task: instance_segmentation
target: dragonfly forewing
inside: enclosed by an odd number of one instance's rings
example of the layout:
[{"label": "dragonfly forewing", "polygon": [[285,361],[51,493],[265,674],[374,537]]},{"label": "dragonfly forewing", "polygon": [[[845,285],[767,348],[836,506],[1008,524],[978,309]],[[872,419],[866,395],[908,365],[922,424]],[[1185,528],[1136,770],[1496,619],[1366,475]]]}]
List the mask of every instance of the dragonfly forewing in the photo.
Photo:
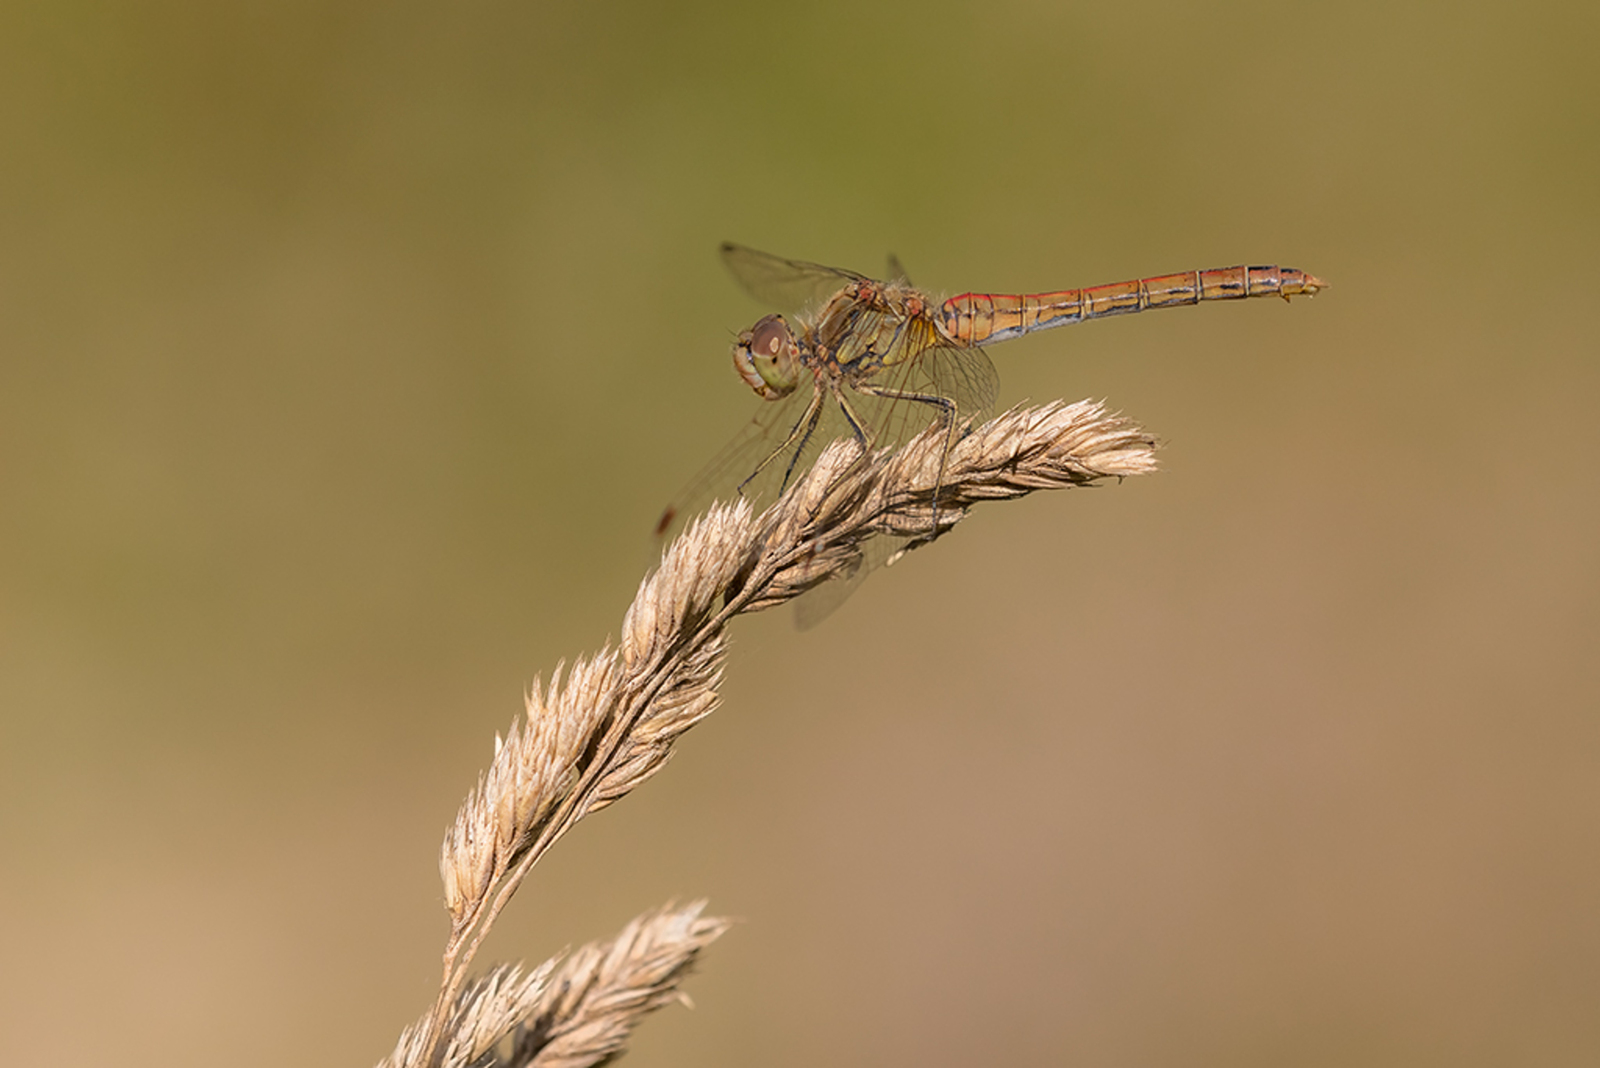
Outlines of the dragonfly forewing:
[{"label": "dragonfly forewing", "polygon": [[726,241],[720,249],[724,263],[740,284],[760,302],[776,310],[792,314],[818,308],[852,281],[864,281],[866,277],[854,272],[803,261],[786,259]]}]

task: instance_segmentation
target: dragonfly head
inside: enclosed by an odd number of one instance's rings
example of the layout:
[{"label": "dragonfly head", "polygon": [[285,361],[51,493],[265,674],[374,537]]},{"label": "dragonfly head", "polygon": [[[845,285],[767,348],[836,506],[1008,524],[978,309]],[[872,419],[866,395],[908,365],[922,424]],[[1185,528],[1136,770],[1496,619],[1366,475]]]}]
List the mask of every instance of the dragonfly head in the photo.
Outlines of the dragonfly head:
[{"label": "dragonfly head", "polygon": [[751,329],[740,334],[732,350],[733,361],[738,374],[756,393],[768,400],[782,399],[792,393],[798,384],[800,367],[796,342],[782,316],[773,314],[763,317]]}]

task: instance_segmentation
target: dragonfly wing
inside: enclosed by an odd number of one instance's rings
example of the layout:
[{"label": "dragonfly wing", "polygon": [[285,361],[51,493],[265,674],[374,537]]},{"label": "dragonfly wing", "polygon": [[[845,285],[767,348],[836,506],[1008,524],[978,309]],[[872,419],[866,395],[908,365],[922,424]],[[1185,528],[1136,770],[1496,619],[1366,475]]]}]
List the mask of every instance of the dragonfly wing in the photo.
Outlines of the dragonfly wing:
[{"label": "dragonfly wing", "polygon": [[[929,328],[908,330],[885,357],[884,367],[864,384],[878,392],[855,391],[849,399],[871,431],[876,449],[895,448],[931,426],[940,425],[953,406],[957,435],[992,408],[998,391],[998,375],[982,348],[952,346]],[[836,578],[805,594],[795,605],[795,620],[801,630],[815,626],[843,604],[869,575],[919,539],[878,534],[865,543],[860,561],[850,574]]]},{"label": "dragonfly wing", "polygon": [[821,450],[832,441],[855,438],[853,428],[832,396],[823,396],[813,410],[814,391],[805,387],[778,401],[761,403],[748,423],[674,498],[658,520],[655,534],[664,537],[676,532],[688,518],[704,510],[714,499],[726,502],[744,499],[757,511],[774,503],[783,490],[808,470]]},{"label": "dragonfly wing", "polygon": [[850,598],[870,574],[883,565],[906,546],[909,539],[879,535],[869,540],[863,548],[861,559],[849,574],[835,578],[805,593],[794,605],[794,618],[798,630],[810,630],[827,618]]},{"label": "dragonfly wing", "polygon": [[897,447],[953,411],[958,423],[980,418],[991,410],[998,393],[998,374],[982,348],[951,345],[926,324],[913,324],[889,350],[879,371],[857,387],[864,418],[871,426],[876,447]]},{"label": "dragonfly wing", "polygon": [[[757,511],[774,503],[785,487],[805,472],[828,443],[855,436],[836,401],[826,398],[809,433],[804,433],[810,410],[810,396],[798,392],[780,402],[763,405],[755,416],[679,494],[660,516],[654,531],[659,541],[678,534],[688,520],[715,501],[747,500]],[[904,538],[873,538],[867,543],[861,560],[851,574],[830,580],[802,595],[796,603],[795,622],[801,630],[816,625],[847,599],[861,581],[904,543]]]},{"label": "dragonfly wing", "polygon": [[721,255],[729,270],[746,290],[759,301],[786,313],[794,313],[819,307],[832,295],[851,282],[863,280],[865,276],[845,270],[802,261],[785,259],[726,241],[721,247]]},{"label": "dragonfly wing", "polygon": [[942,342],[927,347],[914,361],[909,362],[902,374],[891,376],[899,388],[920,389],[938,393],[956,402],[960,416],[968,418],[982,416],[992,409],[998,394],[999,381],[998,374],[984,350],[978,347],[961,347]]},{"label": "dragonfly wing", "polygon": [[758,506],[769,505],[772,494],[764,491],[765,478],[751,476],[764,459],[783,442],[806,407],[806,398],[798,391],[781,401],[762,403],[742,429],[676,494],[657,522],[655,535],[664,538],[680,530],[686,520],[704,510],[715,500],[730,501],[745,497]]}]

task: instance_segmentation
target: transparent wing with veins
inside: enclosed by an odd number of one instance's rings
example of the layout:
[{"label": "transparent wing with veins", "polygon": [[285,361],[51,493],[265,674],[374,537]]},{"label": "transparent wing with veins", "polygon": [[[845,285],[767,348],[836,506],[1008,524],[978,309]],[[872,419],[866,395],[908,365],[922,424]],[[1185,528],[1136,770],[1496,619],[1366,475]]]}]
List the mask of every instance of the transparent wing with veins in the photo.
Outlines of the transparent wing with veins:
[{"label": "transparent wing with veins", "polygon": [[803,261],[786,259],[726,241],[721,247],[721,255],[728,269],[745,289],[760,302],[776,310],[790,315],[819,307],[842,288],[854,281],[866,280],[866,276],[846,270]]},{"label": "transparent wing with veins", "polygon": [[[951,447],[992,408],[998,389],[998,376],[987,356],[979,348],[959,348],[940,341],[925,344],[909,336],[890,349],[880,372],[860,385],[881,392],[845,391],[848,401],[859,409],[863,423],[871,430],[874,449],[897,448],[932,426],[947,432],[947,448]],[[880,533],[865,544],[861,560],[852,571],[808,592],[794,607],[796,625],[803,630],[815,626],[846,601],[869,574],[900,556],[908,548],[929,540],[925,536],[899,537]]]}]

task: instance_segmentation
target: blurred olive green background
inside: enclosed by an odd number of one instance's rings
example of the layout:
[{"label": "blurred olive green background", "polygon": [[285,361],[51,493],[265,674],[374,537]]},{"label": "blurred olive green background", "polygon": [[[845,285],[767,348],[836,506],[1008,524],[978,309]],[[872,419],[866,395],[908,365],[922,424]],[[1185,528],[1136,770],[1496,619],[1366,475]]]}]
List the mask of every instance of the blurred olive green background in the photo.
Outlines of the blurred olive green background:
[{"label": "blurred olive green background", "polygon": [[431,999],[445,926],[434,861],[440,834],[535,678],[612,635],[647,563],[656,511],[758,404],[729,369],[729,336],[761,313],[719,266],[720,239],[875,272],[891,250],[933,291],[1049,289],[1246,261],[1297,265],[1334,283],[1316,301],[1210,306],[1060,330],[996,348],[1004,400],[1103,397],[1164,437],[1161,475],[984,509],[935,549],[882,573],[820,629],[798,635],[783,612],[740,623],[721,712],[688,736],[667,772],[552,852],[497,931],[485,959],[537,959],[678,895],[742,919],[689,985],[698,1011],[668,1010],[640,1030],[629,1063],[644,1065],[1589,1065],[1600,1062],[1600,103],[1600,18],[1593,4],[959,4],[875,6],[20,2],[7,4],[0,45],[0,1031],[3,1064],[372,1064]]}]

